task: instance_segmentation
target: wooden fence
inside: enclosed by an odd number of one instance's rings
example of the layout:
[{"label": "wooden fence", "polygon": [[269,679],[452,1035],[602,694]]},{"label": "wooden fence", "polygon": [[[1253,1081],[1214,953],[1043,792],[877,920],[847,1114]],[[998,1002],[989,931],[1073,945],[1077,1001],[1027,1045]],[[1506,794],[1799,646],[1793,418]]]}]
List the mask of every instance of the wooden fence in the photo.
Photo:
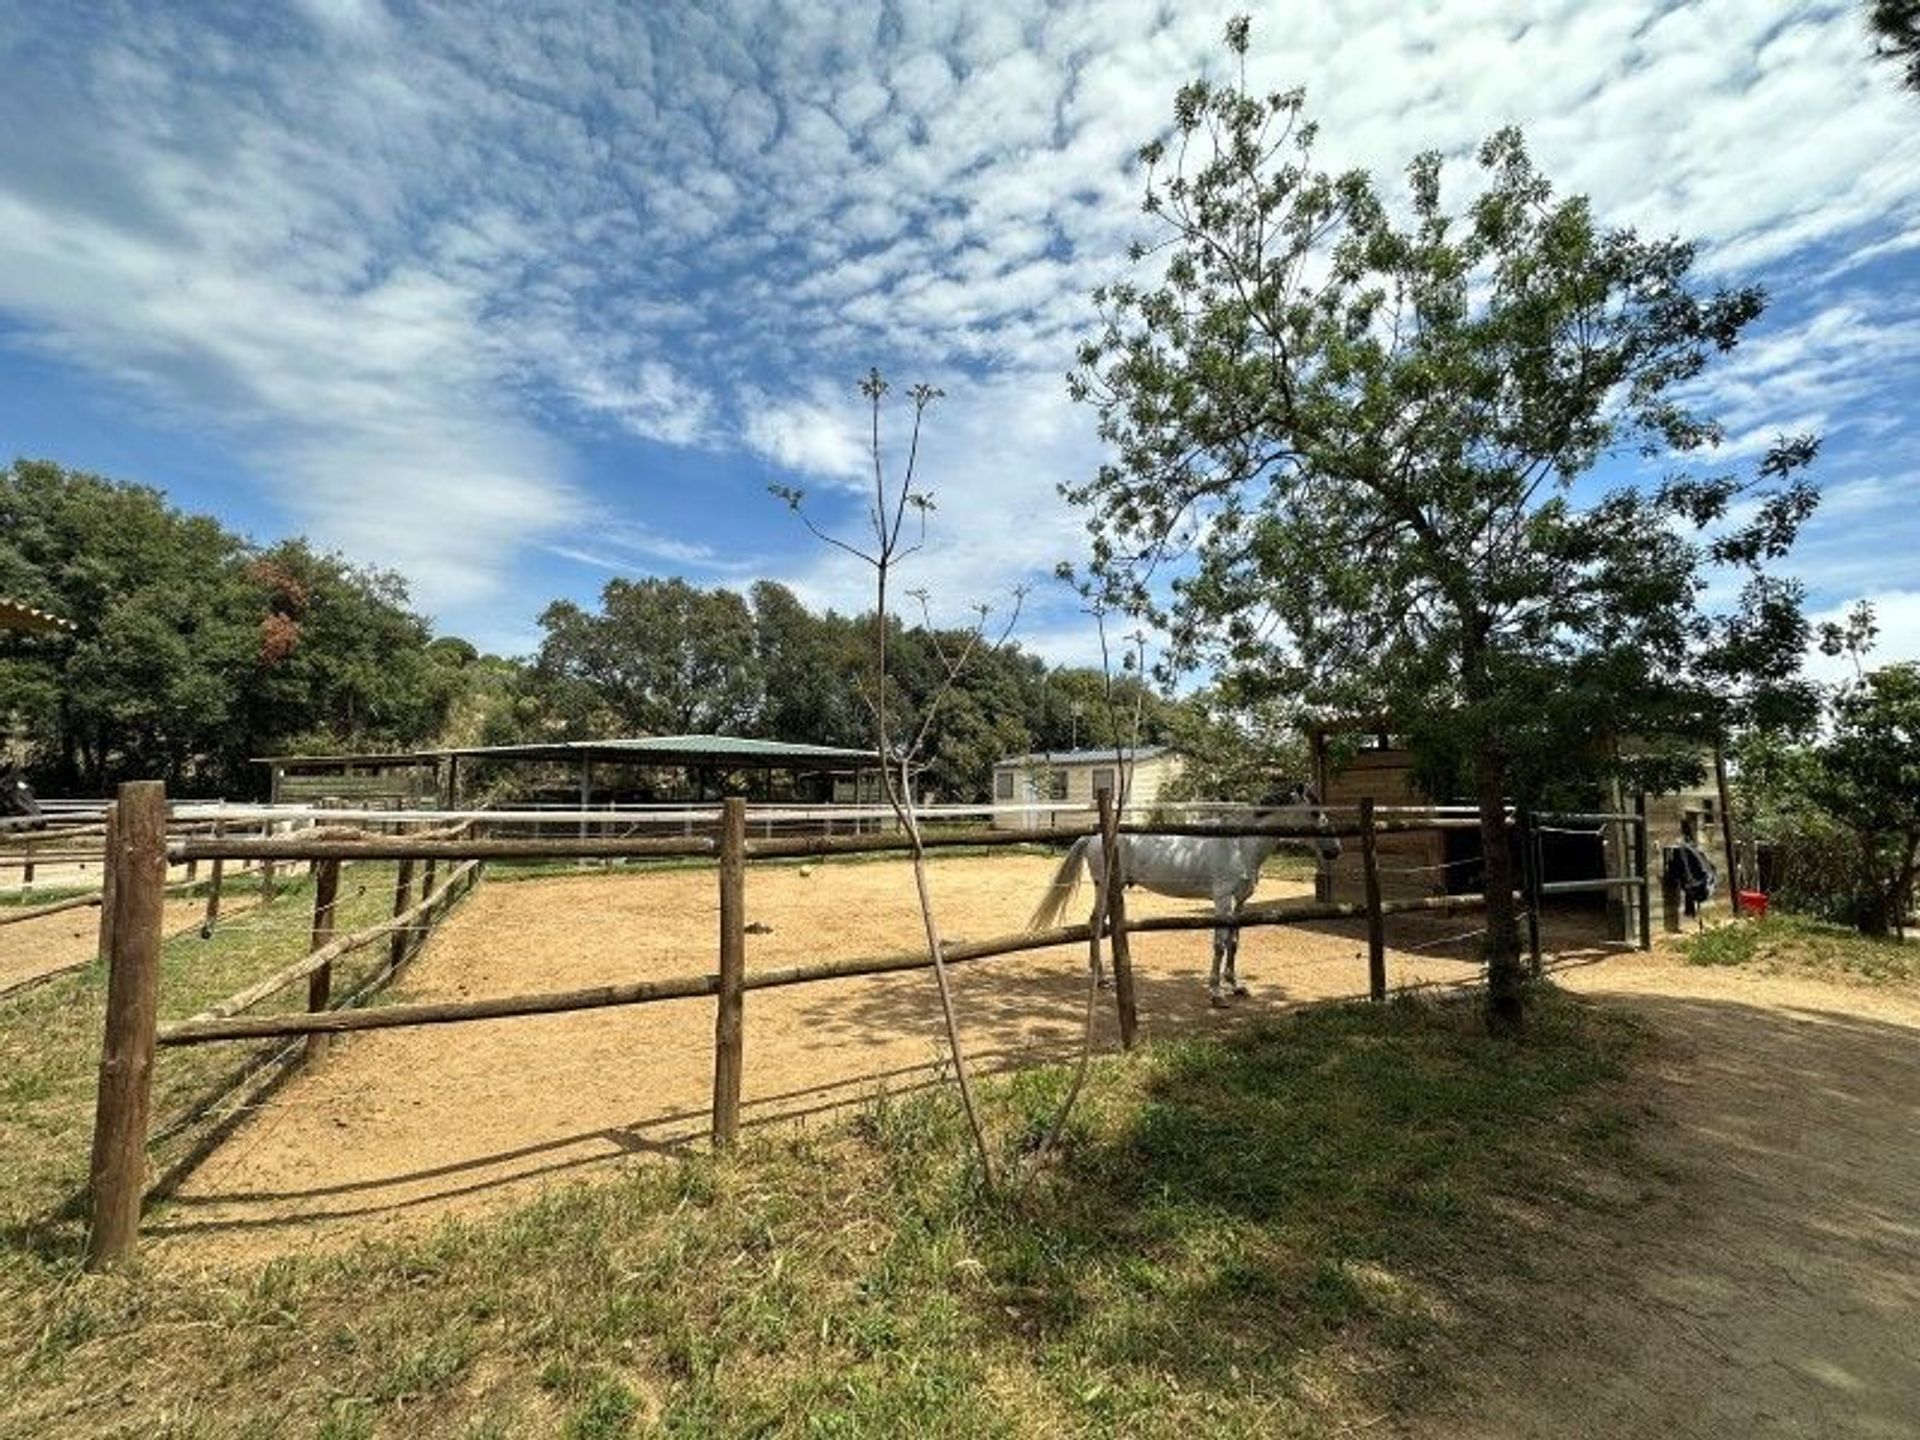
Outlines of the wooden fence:
[{"label": "wooden fence", "polygon": [[[750,860],[902,852],[911,842],[899,834],[749,838],[745,801],[726,800],[717,836],[670,837],[372,833],[318,830],[288,835],[199,834],[167,839],[165,791],[154,781],[122,786],[110,846],[111,971],[91,1174],[90,1267],[107,1269],[132,1259],[143,1198],[152,1070],[158,1048],[226,1041],[304,1037],[311,1056],[334,1035],[379,1029],[485,1020],[710,997],[716,1004],[712,1131],[715,1145],[728,1146],[738,1133],[744,1059],[744,996],[755,990],[930,968],[925,951],[848,958],[749,972],[745,965],[745,876]],[[343,955],[390,938],[395,968],[412,933],[476,880],[485,860],[699,857],[717,861],[719,892],[718,969],[711,973],[566,991],[349,1009],[329,1007],[330,967]],[[1122,888],[1111,886],[1108,914],[1091,922],[946,946],[945,963],[959,964],[1069,944],[1112,944],[1115,1002],[1123,1046],[1136,1041],[1137,1010],[1128,936],[1140,932],[1198,931],[1358,919],[1367,922],[1368,992],[1375,1001],[1387,998],[1385,919],[1392,915],[1483,910],[1483,895],[1454,895],[1385,901],[1379,887],[1376,839],[1382,834],[1475,823],[1450,816],[1381,817],[1363,800],[1353,822],[1324,824],[1227,822],[1192,825],[1121,825],[1103,793],[1098,825],[927,837],[927,848],[1060,844],[1098,833],[1111,857],[1124,834],[1254,835],[1305,840],[1359,839],[1368,881],[1364,904],[1295,901],[1255,904],[1225,922],[1209,914],[1127,919]],[[315,863],[316,904],[312,949],[303,957],[186,1020],[158,1023],[160,893],[168,862]],[[399,860],[392,919],[343,936],[332,933],[332,897],[340,864],[356,860]],[[242,1012],[305,978],[310,983],[306,1011],[252,1016]],[[416,861],[428,867],[420,900],[412,900],[411,874]],[[436,889],[430,876],[442,860],[453,866]]]}]

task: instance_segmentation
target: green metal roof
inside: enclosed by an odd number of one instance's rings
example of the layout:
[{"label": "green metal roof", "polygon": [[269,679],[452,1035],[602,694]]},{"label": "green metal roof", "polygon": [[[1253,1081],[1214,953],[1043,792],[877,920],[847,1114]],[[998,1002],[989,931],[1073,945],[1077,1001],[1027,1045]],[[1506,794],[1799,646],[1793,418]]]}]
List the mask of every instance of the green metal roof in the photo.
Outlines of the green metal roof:
[{"label": "green metal roof", "polygon": [[873,761],[875,753],[868,750],[717,735],[677,735],[459,748],[446,752],[459,758],[525,760],[603,759],[633,763],[652,762],[666,764],[739,762],[774,766],[801,763],[860,764]]},{"label": "green metal roof", "polygon": [[603,761],[613,763],[673,765],[730,765],[757,768],[803,767],[848,770],[874,764],[875,751],[721,735],[673,735],[464,747],[374,754],[329,755],[311,754],[262,757],[254,762],[292,768],[326,768],[335,766],[424,765],[444,759],[555,762]]}]

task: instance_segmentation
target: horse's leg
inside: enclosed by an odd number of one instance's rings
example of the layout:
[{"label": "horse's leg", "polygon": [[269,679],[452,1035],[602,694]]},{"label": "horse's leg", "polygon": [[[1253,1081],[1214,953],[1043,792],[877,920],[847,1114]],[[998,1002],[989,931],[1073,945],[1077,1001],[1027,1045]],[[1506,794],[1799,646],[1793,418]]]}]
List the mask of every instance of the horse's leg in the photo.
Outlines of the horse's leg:
[{"label": "horse's leg", "polygon": [[[1097,930],[1089,944],[1090,967],[1096,988],[1103,990],[1109,989],[1112,982],[1105,972],[1103,961],[1103,941]],[[1095,905],[1089,917],[1089,926],[1097,925],[1105,911],[1104,868],[1095,874]]]},{"label": "horse's leg", "polygon": [[[1212,931],[1213,953],[1209,984],[1210,1005],[1221,1009],[1228,1003],[1226,995],[1222,988],[1224,967],[1228,964],[1230,952],[1231,930],[1216,926]],[[1223,913],[1220,902],[1215,900],[1216,919]]]},{"label": "horse's leg", "polygon": [[[1230,994],[1235,997],[1246,997],[1250,992],[1247,986],[1239,980],[1237,969],[1237,957],[1242,931],[1236,927],[1229,931],[1227,970],[1227,982]],[[1239,915],[1244,902],[1237,896],[1232,904],[1231,913],[1236,919]]]}]

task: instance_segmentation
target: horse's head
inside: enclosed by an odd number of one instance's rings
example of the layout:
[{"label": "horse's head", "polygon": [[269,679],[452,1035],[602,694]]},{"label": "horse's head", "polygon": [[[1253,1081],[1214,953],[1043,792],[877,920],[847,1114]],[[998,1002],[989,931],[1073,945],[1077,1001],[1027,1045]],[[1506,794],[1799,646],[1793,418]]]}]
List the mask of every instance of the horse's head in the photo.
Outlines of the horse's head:
[{"label": "horse's head", "polygon": [[[1311,784],[1300,782],[1274,788],[1259,807],[1262,811],[1289,818],[1307,818],[1321,831],[1330,831],[1332,827]],[[1327,832],[1312,841],[1321,859],[1330,861],[1338,858],[1342,850],[1339,838]]]}]

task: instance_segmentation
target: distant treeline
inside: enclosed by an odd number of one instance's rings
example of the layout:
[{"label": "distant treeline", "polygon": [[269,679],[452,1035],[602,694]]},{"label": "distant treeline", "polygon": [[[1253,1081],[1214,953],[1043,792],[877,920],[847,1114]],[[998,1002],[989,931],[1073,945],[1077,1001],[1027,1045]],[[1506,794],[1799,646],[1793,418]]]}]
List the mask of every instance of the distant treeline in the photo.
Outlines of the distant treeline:
[{"label": "distant treeline", "polygon": [[[810,612],[786,586],[763,580],[744,593],[652,576],[609,581],[595,610],[558,600],[539,616],[545,638],[528,660],[483,655],[462,638],[436,635],[411,607],[403,578],[291,540],[260,548],[208,518],[173,509],[158,491],[24,460],[0,474],[0,592],[52,610],[80,625],[77,636],[0,635],[0,723],[35,783],[51,794],[99,794],[123,778],[163,778],[178,794],[256,796],[265,783],[256,755],[671,733],[720,733],[854,747],[872,744],[873,617]],[[944,799],[985,799],[994,761],[1015,754],[1111,745],[1138,725],[1142,743],[1177,743],[1199,762],[1189,788],[1216,793],[1257,792],[1275,736],[1214,694],[1169,701],[1123,671],[1110,690],[1098,669],[1050,666],[1015,644],[975,650],[960,683],[938,708],[929,731],[927,786]],[[897,733],[912,734],[968,635],[891,623],[888,694]]]}]

